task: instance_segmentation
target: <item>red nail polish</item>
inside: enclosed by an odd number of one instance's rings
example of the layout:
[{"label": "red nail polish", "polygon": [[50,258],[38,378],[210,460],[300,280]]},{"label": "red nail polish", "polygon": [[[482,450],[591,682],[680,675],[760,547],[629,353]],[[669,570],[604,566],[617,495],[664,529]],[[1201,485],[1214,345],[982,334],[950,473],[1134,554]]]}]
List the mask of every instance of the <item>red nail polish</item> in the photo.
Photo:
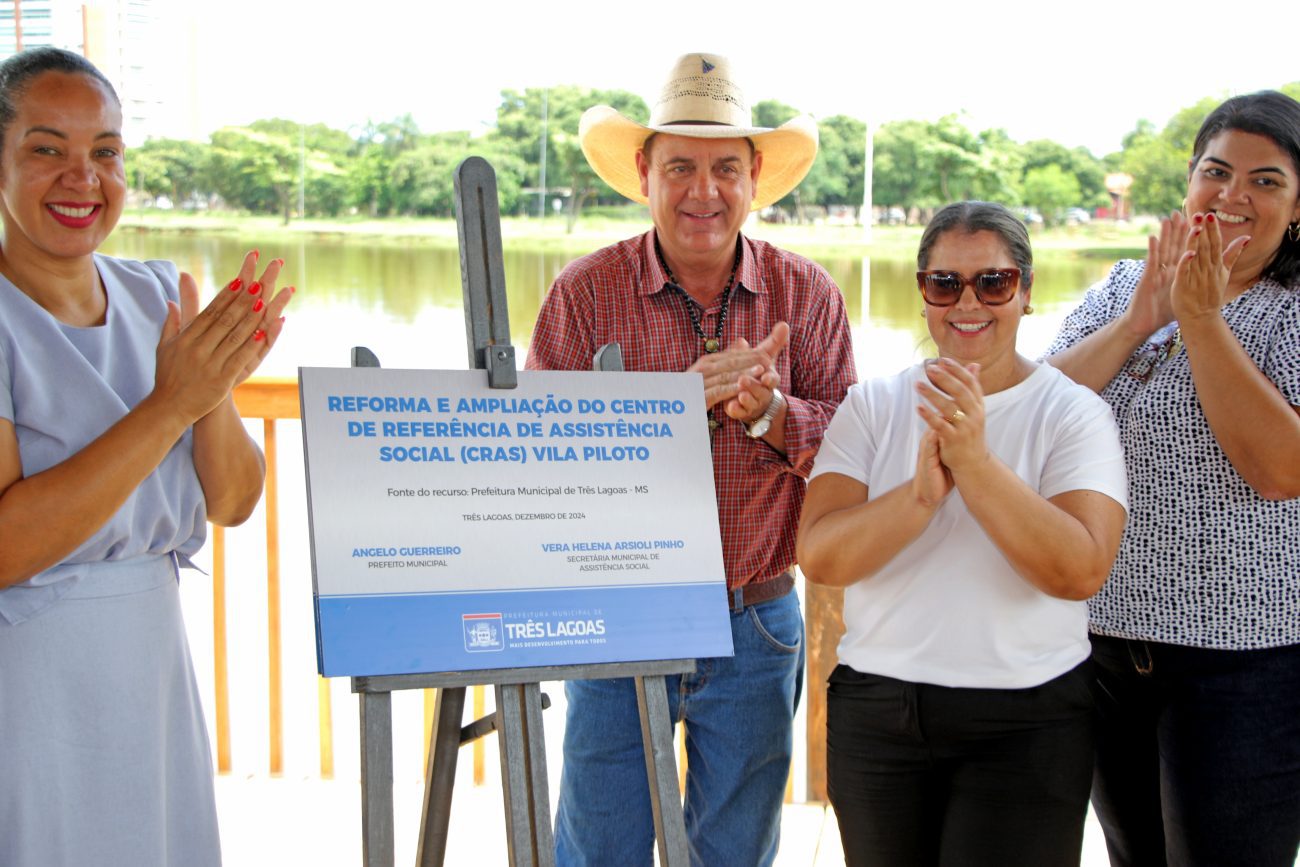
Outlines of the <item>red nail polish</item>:
[{"label": "red nail polish", "polygon": [[1201,223],[1203,219],[1202,215],[1198,213],[1193,218],[1194,223],[1199,224]]},{"label": "red nail polish", "polygon": [[242,287],[242,280],[237,277],[230,282],[227,287],[231,292],[238,292]]},{"label": "red nail polish", "polygon": [[1215,218],[1213,214],[1211,213],[1206,216],[1206,221],[1210,223],[1211,223],[1215,222]]},{"label": "red nail polish", "polygon": [[260,256],[260,252],[256,249],[252,250],[252,255],[255,260]]},{"label": "red nail polish", "polygon": [[281,258],[280,258],[276,260],[277,264],[281,267],[285,264],[283,259]]},{"label": "red nail polish", "polygon": [[262,299],[258,298],[252,308],[253,312],[260,312],[263,308],[265,306]]},{"label": "red nail polish", "polygon": [[265,337],[265,331],[261,329],[257,329],[252,336],[253,341],[262,341]]},{"label": "red nail polish", "polygon": [[249,286],[248,291],[250,295],[256,295],[260,293],[261,289],[261,284],[255,281]]},{"label": "red nail polish", "polygon": [[291,286],[287,288],[291,295],[295,293],[296,291],[296,287]]}]

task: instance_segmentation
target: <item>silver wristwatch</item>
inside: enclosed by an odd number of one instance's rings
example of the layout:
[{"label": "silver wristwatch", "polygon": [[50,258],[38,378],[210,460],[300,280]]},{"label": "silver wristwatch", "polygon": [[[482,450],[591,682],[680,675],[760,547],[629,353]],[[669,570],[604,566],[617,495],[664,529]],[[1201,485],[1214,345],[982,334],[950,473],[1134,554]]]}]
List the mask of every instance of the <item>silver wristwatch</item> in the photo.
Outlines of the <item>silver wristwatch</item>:
[{"label": "silver wristwatch", "polygon": [[750,437],[755,439],[762,438],[769,430],[773,421],[782,408],[787,403],[786,399],[779,389],[773,388],[772,397],[768,406],[762,415],[749,424],[747,432]]}]

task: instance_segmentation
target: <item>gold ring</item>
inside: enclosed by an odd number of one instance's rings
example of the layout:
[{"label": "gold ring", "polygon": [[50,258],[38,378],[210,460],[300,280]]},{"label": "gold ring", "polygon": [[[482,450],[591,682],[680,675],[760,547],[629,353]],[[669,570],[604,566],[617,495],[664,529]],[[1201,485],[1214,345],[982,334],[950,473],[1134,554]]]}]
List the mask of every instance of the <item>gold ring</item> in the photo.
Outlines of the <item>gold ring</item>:
[{"label": "gold ring", "polygon": [[966,415],[961,409],[957,409],[949,416],[944,419],[949,423],[954,424],[960,421],[966,417]]}]

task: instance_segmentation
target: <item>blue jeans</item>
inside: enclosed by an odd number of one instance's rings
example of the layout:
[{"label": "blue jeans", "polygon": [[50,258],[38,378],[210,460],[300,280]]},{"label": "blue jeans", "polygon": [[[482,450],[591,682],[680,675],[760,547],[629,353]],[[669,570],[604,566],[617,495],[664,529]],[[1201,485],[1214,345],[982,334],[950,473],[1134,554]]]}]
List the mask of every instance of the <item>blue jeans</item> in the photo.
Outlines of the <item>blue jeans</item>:
[{"label": "blue jeans", "polygon": [[1300,645],[1249,651],[1215,650],[1097,636],[1091,637],[1098,678],[1098,760],[1091,799],[1105,834],[1112,865],[1213,865],[1217,867],[1292,867],[1300,847]]},{"label": "blue jeans", "polygon": [[[684,814],[692,865],[770,865],[778,846],[781,806],[789,772],[793,744],[792,721],[801,693],[804,661],[803,622],[794,592],[730,615],[735,656],[699,659],[695,674],[666,677],[671,718],[684,722],[688,769]],[[555,832],[557,864],[595,867],[652,865],[654,828],[634,683],[627,678],[566,682],[567,710],[563,765]]]}]

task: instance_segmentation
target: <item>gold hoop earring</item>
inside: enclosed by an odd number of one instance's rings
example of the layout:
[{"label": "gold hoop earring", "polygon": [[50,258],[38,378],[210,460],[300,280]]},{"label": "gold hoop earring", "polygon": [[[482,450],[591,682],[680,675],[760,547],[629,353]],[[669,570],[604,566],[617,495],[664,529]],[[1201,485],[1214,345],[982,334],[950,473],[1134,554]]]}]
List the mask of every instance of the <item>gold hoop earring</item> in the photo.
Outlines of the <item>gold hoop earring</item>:
[{"label": "gold hoop earring", "polygon": [[1287,237],[1292,243],[1300,242],[1300,221],[1288,224],[1286,232]]},{"label": "gold hoop earring", "polygon": [[1026,304],[1022,309],[1023,315],[1030,315],[1034,312],[1034,308],[1030,304]]}]

